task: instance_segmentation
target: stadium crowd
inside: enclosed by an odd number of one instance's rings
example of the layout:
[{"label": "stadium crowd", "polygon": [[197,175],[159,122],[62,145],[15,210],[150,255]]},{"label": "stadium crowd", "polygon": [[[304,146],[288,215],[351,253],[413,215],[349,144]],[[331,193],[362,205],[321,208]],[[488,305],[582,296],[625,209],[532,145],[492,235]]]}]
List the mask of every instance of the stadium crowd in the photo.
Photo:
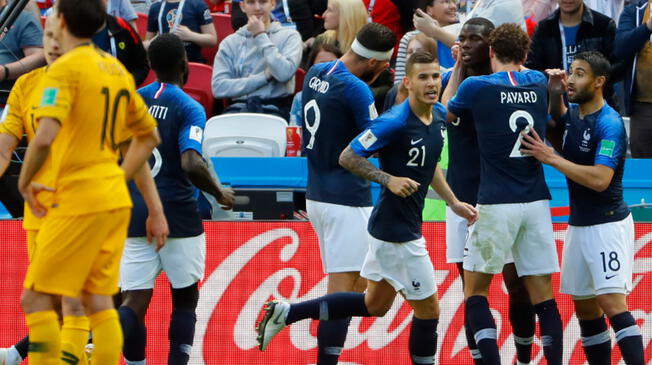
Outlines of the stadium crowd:
[{"label": "stadium crowd", "polygon": [[[328,296],[300,304],[271,302],[260,330],[261,351],[284,326],[306,318],[319,319],[319,364],[336,364],[351,316],[383,316],[400,291],[415,311],[409,346],[413,364],[434,364],[433,344],[439,313],[435,283],[414,276],[433,274],[431,262],[414,259],[426,249],[420,231],[421,213],[429,185],[448,203],[448,214],[460,218],[446,227],[460,236],[460,252],[447,252],[449,261],[457,264],[465,283],[467,341],[476,364],[500,364],[493,320],[485,294],[491,275],[503,272],[510,295],[510,320],[515,336],[518,364],[529,364],[535,317],[539,318],[545,354],[549,364],[561,364],[561,326],[549,277],[560,269],[553,247],[542,251],[548,262],[503,247],[498,262],[487,262],[481,247],[464,252],[464,241],[482,243],[481,230],[497,224],[485,217],[509,216],[506,205],[525,204],[537,221],[527,244],[546,244],[551,225],[546,202],[550,197],[540,169],[541,163],[551,164],[568,177],[571,195],[571,240],[583,243],[588,227],[618,223],[611,240],[625,245],[606,246],[601,266],[610,268],[620,287],[567,279],[560,290],[574,296],[588,363],[602,365],[612,349],[605,317],[610,321],[627,364],[643,364],[641,336],[623,298],[631,286],[631,265],[628,261],[629,211],[621,204],[623,158],[652,158],[652,0],[478,0],[459,3],[455,0],[101,0],[102,14],[83,26],[71,20],[77,7],[92,14],[93,5],[79,5],[79,0],[31,0],[0,43],[0,102],[4,109],[0,131],[0,199],[14,216],[28,216],[30,224],[45,214],[30,188],[42,165],[49,169],[49,145],[75,136],[61,120],[93,109],[87,104],[60,111],[56,91],[65,82],[90,82],[70,70],[85,60],[113,56],[100,73],[111,85],[104,96],[114,95],[112,120],[120,130],[118,144],[111,135],[112,152],[97,154],[109,159],[123,153],[122,167],[136,182],[123,190],[134,202],[131,221],[107,213],[127,206],[98,199],[100,211],[71,207],[69,216],[46,218],[25,228],[32,233],[30,249],[45,251],[60,234],[55,223],[73,225],[72,216],[95,214],[97,219],[115,220],[115,231],[129,231],[125,251],[111,253],[120,263],[120,284],[124,300],[115,313],[108,303],[112,287],[102,270],[88,267],[89,284],[51,289],[47,269],[58,263],[32,253],[23,300],[30,336],[0,352],[0,365],[21,363],[29,354],[31,364],[58,363],[60,350],[63,361],[83,364],[91,352],[97,363],[115,363],[121,349],[128,364],[145,364],[145,316],[157,274],[164,269],[170,278],[174,311],[170,325],[170,364],[187,364],[193,339],[199,282],[204,275],[205,239],[193,194],[195,186],[213,196],[223,206],[232,207],[235,193],[217,185],[201,155],[202,134],[208,117],[232,113],[261,113],[279,116],[291,126],[304,126],[303,146],[309,162],[308,213],[322,245],[335,239],[358,219],[361,238],[369,232],[375,240],[359,249],[357,262],[338,262],[345,247],[322,249],[324,269],[329,275]],[[509,196],[480,183],[480,158],[470,158],[461,138],[496,139],[488,128],[455,129],[492,112],[511,123],[514,110],[478,103],[477,94],[489,98],[489,90],[502,92],[500,102],[550,100],[526,110],[528,124],[509,157],[522,157],[520,148],[529,154],[529,167],[482,161],[525,172],[522,183],[534,187]],[[201,105],[183,90],[197,63],[207,65],[213,74],[205,93],[218,102]],[[573,126],[590,118],[596,133],[605,133],[595,161],[564,148],[568,144],[589,142],[592,135]],[[155,172],[140,167],[158,143],[167,165]],[[411,268],[410,273],[388,277],[387,251]],[[476,166],[465,171],[451,164],[446,178],[437,162],[446,148],[458,166]],[[593,216],[584,199],[591,198],[609,207],[609,218]],[[380,201],[372,211],[367,179],[384,185]],[[419,173],[397,167],[395,152],[410,149],[408,165],[423,169]],[[492,146],[474,142],[477,156],[492,156]],[[320,107],[322,122],[343,117],[348,125],[326,124],[317,132]],[[370,165],[365,158],[379,152],[383,171]],[[422,149],[411,148],[431,133],[440,134]],[[52,303],[55,294],[73,297],[62,302],[63,314]],[[626,119],[627,135],[608,123]],[[313,143],[333,143],[329,152],[313,150]],[[518,243],[522,239],[505,226],[503,234]],[[90,327],[96,349],[85,351]],[[340,192],[341,180],[360,194]],[[29,93],[35,86],[48,85],[38,97]],[[567,278],[579,273],[564,261]],[[581,264],[582,249],[568,251]],[[539,122],[550,119],[548,136]],[[67,164],[65,151],[51,150]],[[339,91],[337,97],[322,96],[330,89]],[[359,279],[370,279],[366,294]],[[420,120],[429,126],[426,132],[416,127]],[[404,222],[405,231],[388,227]],[[389,242],[405,243],[403,252]],[[312,84],[332,76],[330,84]],[[174,261],[187,254],[191,262]],[[472,180],[474,188],[458,188]],[[503,71],[509,79],[493,77]],[[121,96],[133,101],[120,105]],[[59,332],[57,315],[64,318]],[[120,75],[123,66],[132,76]],[[107,231],[107,242],[117,240]],[[154,236],[158,246],[147,246]],[[218,25],[217,17],[229,20]],[[144,266],[151,275],[141,275]]]}]

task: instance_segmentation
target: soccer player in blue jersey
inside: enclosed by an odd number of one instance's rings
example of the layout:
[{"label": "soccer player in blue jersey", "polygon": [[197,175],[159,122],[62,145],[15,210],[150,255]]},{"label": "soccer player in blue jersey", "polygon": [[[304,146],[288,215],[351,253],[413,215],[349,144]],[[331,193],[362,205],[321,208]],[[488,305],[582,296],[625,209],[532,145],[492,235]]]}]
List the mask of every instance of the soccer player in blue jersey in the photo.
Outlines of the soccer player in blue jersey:
[{"label": "soccer player in blue jersey", "polygon": [[[476,206],[480,177],[480,153],[472,113],[468,111],[447,125],[449,156],[449,162],[446,178],[451,189],[459,199],[472,205]],[[489,35],[495,27],[492,22],[484,18],[478,17],[469,20],[464,24],[459,36],[460,48],[459,56],[454,69],[444,74],[442,80],[442,85],[445,90],[442,96],[442,102],[445,106],[455,94],[461,82],[468,77],[492,74],[489,53]],[[503,278],[509,294],[509,318],[513,329],[516,351],[517,365],[528,364],[531,360],[531,350],[535,329],[535,315],[526,290],[518,276],[511,256],[503,269]],[[447,207],[446,227],[447,262],[456,264],[463,279],[463,262],[466,240],[469,230],[468,222],[452,212]],[[472,331],[465,317],[465,332],[471,356],[476,364],[482,364],[481,354],[477,348]]]},{"label": "soccer player in blue jersey", "polygon": [[147,210],[141,195],[130,185],[130,191],[134,206],[120,269],[120,284],[124,301],[119,310],[125,338],[123,351],[127,364],[145,364],[145,335],[144,318],[151,298],[155,280],[160,272],[164,269],[171,285],[173,308],[169,331],[170,347],[168,364],[187,364],[192,346],[196,319],[195,310],[199,296],[198,283],[204,275],[205,259],[205,236],[195,197],[195,187],[207,192],[212,195],[228,209],[232,206],[234,198],[232,189],[220,188],[212,178],[206,164],[201,155],[202,137],[206,118],[203,107],[180,89],[185,84],[188,70],[183,42],[176,35],[164,34],[153,40],[148,50],[150,63],[157,76],[157,81],[139,90],[149,108],[149,112],[157,120],[162,142],[155,152],[152,172],[169,224],[170,234],[166,245],[159,250],[149,244],[145,229],[147,225]]},{"label": "soccer player in blue jersey", "polygon": [[[338,60],[313,66],[306,75],[302,98],[304,117],[303,137],[305,154],[308,161],[308,182],[306,196],[307,213],[319,239],[323,269],[328,275],[328,293],[338,292],[363,291],[367,284],[359,275],[368,247],[368,235],[366,228],[372,205],[370,183],[341,167],[338,162],[339,156],[353,138],[366,128],[377,115],[373,95],[368,85],[386,68],[394,48],[395,36],[387,27],[371,22],[360,29],[350,50]],[[321,321],[318,328],[318,365],[336,364],[345,341],[350,318],[336,321]]]},{"label": "soccer player in blue jersey", "polygon": [[[370,234],[369,247],[360,275],[368,280],[367,293],[334,293],[312,300],[291,305],[285,302],[275,301],[268,303],[267,312],[259,327],[259,341],[261,350],[265,349],[273,337],[284,327],[299,320],[308,318],[330,320],[352,316],[383,316],[390,308],[398,291],[415,310],[410,333],[409,350],[413,364],[434,364],[437,345],[437,328],[439,311],[434,271],[421,230],[423,205],[429,184],[451,207],[453,211],[473,223],[478,215],[472,206],[458,200],[448,186],[441,170],[437,165],[443,144],[444,125],[446,114],[445,108],[437,102],[440,86],[439,66],[433,56],[424,52],[416,52],[407,61],[407,76],[404,80],[409,96],[407,100],[372,122],[370,126],[356,137],[342,153],[339,160],[340,164],[357,175],[383,185],[381,194],[369,220],[368,230]],[[378,151],[382,170],[372,165],[367,158]]]},{"label": "soccer player in blue jersey", "polygon": [[[627,144],[626,132],[621,116],[606,103],[603,97],[603,88],[609,76],[610,65],[608,60],[599,52],[585,52],[577,55],[571,65],[569,78],[563,70],[549,70],[550,112],[553,118],[552,124],[563,130],[563,141],[559,156],[535,132],[523,138],[522,151],[557,169],[567,177],[570,202],[569,226],[565,240],[560,292],[572,295],[581,330],[581,340],[589,364],[611,364],[611,340],[604,316],[608,317],[626,364],[644,364],[644,349],[640,330],[627,305],[626,296],[632,289],[634,226],[631,215],[622,195],[622,182]],[[571,104],[566,108],[561,97],[567,92]]]},{"label": "soccer player in blue jersey", "polygon": [[490,58],[493,74],[466,78],[460,85],[455,96],[448,102],[449,122],[466,113],[472,113],[476,131],[481,160],[481,171],[478,195],[478,209],[480,217],[470,231],[467,243],[468,252],[463,261],[465,284],[465,311],[484,364],[501,364],[497,344],[496,326],[489,308],[487,294],[493,275],[500,273],[511,254],[519,277],[523,279],[535,311],[539,318],[544,352],[549,364],[562,364],[562,324],[552,291],[551,274],[559,270],[548,202],[550,194],[546,185],[541,163],[535,158],[521,154],[521,132],[535,129],[544,134],[547,121],[547,81],[545,75],[537,71],[521,70],[529,45],[528,35],[515,24],[503,24],[492,32],[489,38]]}]

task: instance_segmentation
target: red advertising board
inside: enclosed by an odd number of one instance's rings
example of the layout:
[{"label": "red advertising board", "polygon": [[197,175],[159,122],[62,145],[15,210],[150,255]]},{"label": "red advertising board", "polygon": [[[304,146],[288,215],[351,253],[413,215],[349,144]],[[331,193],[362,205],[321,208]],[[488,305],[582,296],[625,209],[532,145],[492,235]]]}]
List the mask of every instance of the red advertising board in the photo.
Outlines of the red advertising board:
[{"label": "red advertising board", "polygon": [[[206,275],[201,287],[197,315],[198,319],[191,364],[270,364],[297,365],[314,364],[316,356],[316,321],[301,321],[282,331],[263,354],[256,347],[255,323],[260,319],[263,303],[274,297],[298,302],[325,294],[326,280],[322,271],[316,235],[308,222],[207,222],[205,226],[207,235]],[[408,341],[411,312],[409,306],[399,297],[384,318],[353,319],[340,364],[409,364]],[[424,232],[435,267],[441,305],[438,357],[438,364],[472,364],[465,346],[463,327],[462,287],[455,266],[445,263],[445,227],[443,223],[425,223]],[[1,221],[0,226],[0,273],[2,292],[0,299],[0,346],[6,347],[19,339],[27,332],[19,305],[22,279],[26,268],[25,237],[18,221]],[[642,329],[647,364],[652,361],[652,224],[636,224],[634,289],[628,300],[632,312]],[[171,310],[171,303],[167,281],[162,276],[157,283],[154,298],[147,317],[148,337],[148,364],[166,364],[167,348],[167,331]],[[508,319],[507,293],[498,276],[491,286],[490,302],[498,327],[500,352],[505,363],[514,357],[515,351]],[[564,325],[564,364],[585,364],[579,337],[579,329],[569,296],[558,294],[557,298]],[[560,253],[566,225],[556,224],[554,228]],[[534,364],[545,364],[537,339],[533,351]],[[612,355],[614,365],[622,360],[616,345]],[[554,286],[558,290],[559,276],[555,275]]]}]

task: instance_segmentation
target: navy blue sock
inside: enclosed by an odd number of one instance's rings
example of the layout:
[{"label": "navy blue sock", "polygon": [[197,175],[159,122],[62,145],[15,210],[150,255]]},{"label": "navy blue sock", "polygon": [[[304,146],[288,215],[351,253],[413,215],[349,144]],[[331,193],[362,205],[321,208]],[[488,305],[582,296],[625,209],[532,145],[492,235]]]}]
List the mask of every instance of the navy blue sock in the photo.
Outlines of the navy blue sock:
[{"label": "navy blue sock", "polygon": [[348,317],[343,319],[319,321],[319,324],[317,333],[318,349],[318,365],[336,365],[337,363],[345,342],[351,317]]},{"label": "navy blue sock", "polygon": [[28,354],[29,336],[26,336],[13,346],[15,347],[15,348],[23,360],[27,358]]},{"label": "navy blue sock", "polygon": [[316,299],[294,304],[291,305],[286,319],[286,324],[291,324],[299,320],[310,318],[321,320],[327,320],[342,319],[353,316],[369,317],[370,315],[365,305],[363,293],[345,292],[339,292],[326,295]]},{"label": "navy blue sock", "polygon": [[610,318],[610,322],[616,335],[616,339],[622,355],[623,359],[627,365],[644,365],[644,351],[640,329],[635,320],[629,311],[626,311]]},{"label": "navy blue sock", "polygon": [[470,353],[472,358],[475,365],[483,365],[482,357],[475,341],[474,334],[472,329],[468,321],[468,317],[465,310],[464,317],[464,323],[465,335]]},{"label": "navy blue sock", "polygon": [[591,320],[579,320],[579,323],[581,331],[581,340],[584,352],[587,360],[590,365],[607,365],[611,364],[611,340],[609,331],[604,317]]},{"label": "navy blue sock", "polygon": [[469,324],[473,332],[476,344],[482,356],[483,363],[487,365],[501,365],[500,358],[497,342],[497,334],[495,321],[490,311],[487,298],[483,296],[470,296],[465,303],[465,309]]},{"label": "navy blue sock", "polygon": [[417,365],[424,365],[422,364],[433,365],[435,362],[435,358],[437,346],[437,331],[438,319],[420,319],[413,316],[409,340],[409,348],[412,364]]},{"label": "navy blue sock", "polygon": [[562,365],[563,345],[563,331],[561,319],[556,303],[554,299],[551,299],[534,305],[534,310],[539,318],[541,338],[545,357],[549,365]]},{"label": "navy blue sock", "polygon": [[173,310],[171,317],[169,332],[170,349],[169,353],[168,362],[169,365],[175,365],[180,364],[184,365],[188,363],[192,347],[194,337],[196,318],[195,311],[184,308],[178,308]]},{"label": "navy blue sock", "polygon": [[531,350],[535,332],[535,314],[532,305],[527,301],[525,302],[514,299],[510,295],[509,310],[509,317],[513,332],[518,361],[522,363],[529,363],[531,360]]},{"label": "navy blue sock", "polygon": [[130,361],[141,361],[145,359],[146,336],[146,332],[144,324],[140,322],[136,313],[129,306],[121,306],[118,310],[120,321],[122,327],[124,339],[123,351],[124,358]]}]

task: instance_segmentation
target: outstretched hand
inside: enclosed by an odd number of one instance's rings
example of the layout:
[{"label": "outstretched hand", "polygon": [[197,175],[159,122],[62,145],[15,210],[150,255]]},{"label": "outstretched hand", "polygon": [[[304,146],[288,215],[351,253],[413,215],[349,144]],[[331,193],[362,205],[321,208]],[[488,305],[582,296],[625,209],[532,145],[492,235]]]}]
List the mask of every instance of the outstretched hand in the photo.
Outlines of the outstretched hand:
[{"label": "outstretched hand", "polygon": [[520,151],[524,154],[529,155],[535,158],[541,162],[546,164],[550,164],[557,156],[554,151],[553,147],[546,145],[545,143],[538,134],[535,129],[530,129],[530,134],[522,133],[522,139],[521,143],[522,147]]},{"label": "outstretched hand", "polygon": [[549,77],[548,88],[549,92],[556,95],[560,95],[566,93],[568,88],[567,81],[567,75],[565,71],[560,69],[549,69],[545,70]]}]

